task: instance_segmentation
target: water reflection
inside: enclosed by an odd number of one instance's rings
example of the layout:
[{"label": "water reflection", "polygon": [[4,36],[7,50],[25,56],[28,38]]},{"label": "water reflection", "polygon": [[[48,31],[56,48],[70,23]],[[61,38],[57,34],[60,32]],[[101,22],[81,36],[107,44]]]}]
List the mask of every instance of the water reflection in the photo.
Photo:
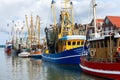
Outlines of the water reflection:
[{"label": "water reflection", "polygon": [[43,69],[47,71],[46,77],[47,76],[46,80],[54,80],[52,79],[57,80],[104,80],[106,79],[98,78],[93,76],[89,76],[86,74],[82,73],[82,72],[79,66],[74,66],[62,65],[54,64],[46,62],[43,62],[43,67],[44,65]]},{"label": "water reflection", "polygon": [[[23,78],[25,80],[40,80],[40,79],[39,76],[40,78],[39,74],[40,76],[41,71],[40,73],[42,61],[40,60],[33,60],[29,58],[23,58],[13,57],[12,60],[12,70],[14,77],[15,75],[14,79],[17,80],[21,80]],[[23,77],[18,77],[18,75],[22,76]]]},{"label": "water reflection", "polygon": [[9,56],[9,57],[4,53],[4,49],[0,49],[0,54],[1,52],[0,57],[1,60],[0,65],[0,80],[104,80],[106,79],[99,78],[92,76],[82,73],[80,68],[79,66],[75,66],[61,65],[51,63],[42,61],[42,60],[27,58],[21,58],[14,56]]}]

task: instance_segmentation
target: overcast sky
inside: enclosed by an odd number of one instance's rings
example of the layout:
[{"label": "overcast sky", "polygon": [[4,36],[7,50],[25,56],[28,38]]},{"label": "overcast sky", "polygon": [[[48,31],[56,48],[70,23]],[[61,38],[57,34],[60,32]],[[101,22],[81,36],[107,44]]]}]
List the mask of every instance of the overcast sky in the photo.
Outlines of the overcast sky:
[{"label": "overcast sky", "polygon": [[[25,21],[25,15],[28,15],[29,18],[31,14],[31,12],[34,17],[37,15],[39,15],[41,19],[41,32],[42,38],[44,33],[44,28],[49,25],[52,21],[51,20],[52,15],[51,12],[51,0],[0,0],[0,44],[4,44],[6,40],[10,39],[9,38],[9,34],[8,34],[12,29],[13,24],[12,23],[13,19],[15,22],[15,23],[19,23],[19,24],[24,21]],[[85,23],[89,23],[92,17],[91,18],[92,13],[90,7],[90,1],[92,0],[70,0],[73,2],[75,21],[77,23],[83,24]],[[120,9],[119,11],[120,5],[120,0],[96,0],[97,6],[97,18],[106,18],[104,17],[109,15],[113,16],[120,16]],[[63,0],[55,0],[56,4],[57,19],[59,16],[59,9],[61,6],[61,1]],[[9,27],[7,27],[7,24],[9,24]]]}]

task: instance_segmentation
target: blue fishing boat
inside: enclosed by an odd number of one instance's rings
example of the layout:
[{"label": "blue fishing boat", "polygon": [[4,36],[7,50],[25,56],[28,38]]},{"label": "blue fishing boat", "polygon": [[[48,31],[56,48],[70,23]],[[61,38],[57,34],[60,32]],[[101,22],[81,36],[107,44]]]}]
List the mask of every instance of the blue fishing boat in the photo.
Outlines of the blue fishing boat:
[{"label": "blue fishing boat", "polygon": [[86,36],[85,35],[81,35],[75,34],[74,29],[74,28],[73,9],[72,11],[73,7],[73,5],[71,1],[69,0],[64,0],[65,7],[61,8],[60,19],[59,17],[59,21],[56,25],[56,18],[55,13],[54,9],[55,11],[54,4],[55,6],[55,2],[56,1],[52,0],[51,4],[52,6],[51,5],[54,15],[54,24],[49,27],[50,28],[45,28],[46,37],[46,41],[47,47],[46,45],[43,55],[42,53],[42,58],[43,60],[55,63],[62,64],[72,64],[77,65],[75,64],[80,64],[80,56],[87,55],[85,54],[89,51],[88,50],[87,46],[84,45],[86,38]]}]

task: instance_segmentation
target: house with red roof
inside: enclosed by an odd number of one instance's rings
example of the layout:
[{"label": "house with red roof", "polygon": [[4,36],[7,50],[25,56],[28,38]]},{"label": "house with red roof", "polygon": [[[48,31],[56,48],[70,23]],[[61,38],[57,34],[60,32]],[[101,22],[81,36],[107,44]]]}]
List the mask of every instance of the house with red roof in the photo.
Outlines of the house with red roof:
[{"label": "house with red roof", "polygon": [[118,33],[118,30],[120,34],[120,16],[106,16],[106,18],[104,20],[103,26],[102,27],[105,32],[106,35],[109,34],[109,31],[117,31]]}]

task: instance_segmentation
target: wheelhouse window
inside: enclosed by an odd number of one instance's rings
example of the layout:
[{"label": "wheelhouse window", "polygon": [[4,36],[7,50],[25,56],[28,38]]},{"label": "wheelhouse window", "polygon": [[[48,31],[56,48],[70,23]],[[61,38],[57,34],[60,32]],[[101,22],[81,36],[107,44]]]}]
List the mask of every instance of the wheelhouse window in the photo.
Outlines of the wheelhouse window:
[{"label": "wheelhouse window", "polygon": [[76,45],[76,42],[73,42],[72,45]]},{"label": "wheelhouse window", "polygon": [[80,42],[78,40],[77,45],[80,45]]},{"label": "wheelhouse window", "polygon": [[68,45],[71,45],[71,42],[69,40]]},{"label": "wheelhouse window", "polygon": [[85,44],[84,43],[84,41],[81,41],[81,45]]}]

